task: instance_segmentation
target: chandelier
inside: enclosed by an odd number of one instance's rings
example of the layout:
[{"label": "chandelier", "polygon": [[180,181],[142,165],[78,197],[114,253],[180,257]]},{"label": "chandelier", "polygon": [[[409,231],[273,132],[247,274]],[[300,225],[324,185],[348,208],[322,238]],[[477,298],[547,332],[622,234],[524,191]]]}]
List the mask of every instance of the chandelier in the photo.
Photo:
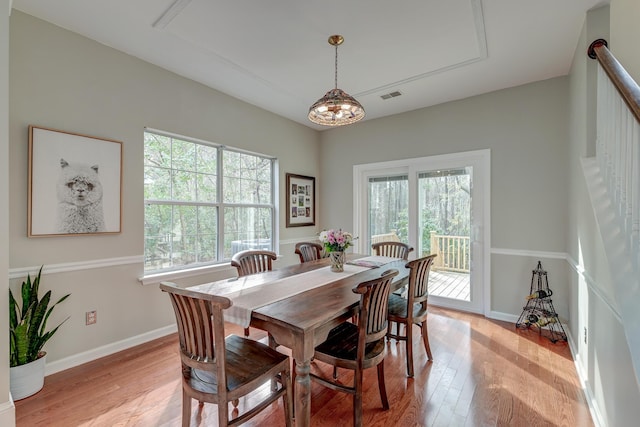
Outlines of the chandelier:
[{"label": "chandelier", "polygon": [[338,61],[337,47],[345,41],[342,35],[333,35],[328,38],[328,43],[335,47],[335,85],[334,89],[329,90],[326,94],[312,105],[309,110],[308,117],[311,122],[322,125],[331,126],[339,126],[354,123],[362,119],[365,115],[365,111],[361,104],[354,98],[342,90],[337,87]]}]

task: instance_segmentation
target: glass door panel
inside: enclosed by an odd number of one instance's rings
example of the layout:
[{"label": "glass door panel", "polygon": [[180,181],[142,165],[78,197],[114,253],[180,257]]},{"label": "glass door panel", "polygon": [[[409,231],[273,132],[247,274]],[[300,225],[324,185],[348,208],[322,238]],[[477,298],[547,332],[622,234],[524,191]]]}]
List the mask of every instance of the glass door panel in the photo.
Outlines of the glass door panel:
[{"label": "glass door panel", "polygon": [[409,203],[408,199],[409,183],[407,175],[395,175],[393,176],[369,177],[368,181],[369,221],[369,232],[370,242],[367,246],[371,251],[371,244],[383,241],[397,241],[408,243],[408,221]]},{"label": "glass door panel", "polygon": [[418,256],[425,256],[431,253],[437,253],[430,275],[429,288],[430,297],[438,297],[470,302],[471,298],[471,209],[472,167],[420,172],[418,176],[418,222],[419,226],[418,245]]}]

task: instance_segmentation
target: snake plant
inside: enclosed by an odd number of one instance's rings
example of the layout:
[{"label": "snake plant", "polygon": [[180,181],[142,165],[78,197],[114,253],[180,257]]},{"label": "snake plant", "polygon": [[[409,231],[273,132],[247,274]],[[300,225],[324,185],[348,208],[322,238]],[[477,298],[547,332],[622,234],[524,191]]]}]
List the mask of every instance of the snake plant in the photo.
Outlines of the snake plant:
[{"label": "snake plant", "polygon": [[70,296],[70,294],[65,295],[50,307],[51,291],[46,292],[40,300],[38,295],[42,266],[32,282],[30,274],[21,286],[22,307],[18,305],[10,289],[9,294],[10,328],[10,366],[13,367],[32,362],[40,357],[44,345],[55,333],[58,329],[68,318],[50,331],[46,331],[46,323],[54,307]]}]

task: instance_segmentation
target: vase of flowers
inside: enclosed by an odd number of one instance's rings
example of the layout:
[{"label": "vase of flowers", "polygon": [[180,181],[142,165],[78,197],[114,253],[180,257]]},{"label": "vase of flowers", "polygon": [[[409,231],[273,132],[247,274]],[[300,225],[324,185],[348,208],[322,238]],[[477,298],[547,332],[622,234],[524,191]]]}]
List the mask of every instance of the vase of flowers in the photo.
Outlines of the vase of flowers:
[{"label": "vase of flowers", "polygon": [[354,239],[351,233],[343,231],[342,229],[335,230],[331,229],[320,233],[319,238],[329,256],[331,264],[331,271],[338,272],[344,271],[344,266],[346,258],[344,251],[352,245]]}]

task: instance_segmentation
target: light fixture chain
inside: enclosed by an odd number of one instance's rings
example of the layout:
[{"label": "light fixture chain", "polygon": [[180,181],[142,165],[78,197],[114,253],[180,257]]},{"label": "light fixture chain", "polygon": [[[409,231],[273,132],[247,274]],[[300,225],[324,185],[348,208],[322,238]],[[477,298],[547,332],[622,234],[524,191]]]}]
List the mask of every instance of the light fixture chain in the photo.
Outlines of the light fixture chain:
[{"label": "light fixture chain", "polygon": [[338,86],[337,84],[338,76],[338,44],[336,44],[335,47],[335,87],[337,90]]}]

